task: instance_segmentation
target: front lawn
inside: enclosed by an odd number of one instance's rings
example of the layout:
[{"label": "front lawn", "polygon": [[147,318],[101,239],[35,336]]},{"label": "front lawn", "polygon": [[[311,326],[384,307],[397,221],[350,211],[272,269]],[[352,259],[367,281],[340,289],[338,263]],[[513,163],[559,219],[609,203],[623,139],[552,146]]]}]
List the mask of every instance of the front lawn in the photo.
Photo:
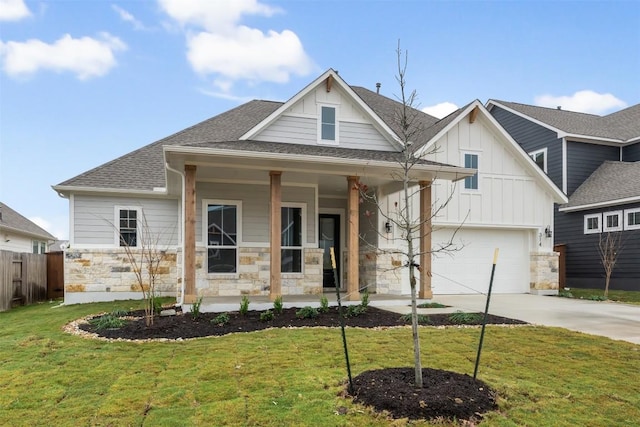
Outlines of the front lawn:
[{"label": "front lawn", "polygon": [[[52,303],[18,308],[0,314],[0,424],[15,426],[55,425],[60,426],[142,426],[226,425],[369,426],[407,425],[403,420],[394,422],[340,397],[346,377],[340,332],[338,328],[278,329],[177,342],[106,342],[65,334],[61,326],[86,314],[141,307],[137,302],[119,302],[52,308]],[[638,345],[552,328],[526,326],[522,327],[488,327],[478,376],[499,393],[499,411],[487,415],[481,425],[494,426],[548,425],[561,426],[629,426],[640,420],[640,387],[637,380],[640,352]],[[407,366],[412,364],[411,328],[372,329],[347,329],[353,374],[382,367]],[[479,328],[420,328],[424,366],[472,374],[479,333]]]},{"label": "front lawn", "polygon": [[[640,291],[609,290],[608,295],[609,300],[617,302],[640,305]],[[569,287],[564,290],[571,294],[573,298],[588,299],[601,299],[604,295],[604,289],[590,289]]]}]

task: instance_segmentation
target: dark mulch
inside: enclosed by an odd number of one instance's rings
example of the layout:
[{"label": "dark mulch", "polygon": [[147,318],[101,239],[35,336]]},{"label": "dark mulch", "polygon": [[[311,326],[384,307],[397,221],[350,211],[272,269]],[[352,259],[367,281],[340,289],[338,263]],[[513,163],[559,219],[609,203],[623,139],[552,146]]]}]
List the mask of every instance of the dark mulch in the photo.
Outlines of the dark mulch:
[{"label": "dark mulch", "polygon": [[[363,372],[354,378],[354,400],[381,412],[386,411],[392,418],[466,420],[472,425],[485,413],[496,409],[495,395],[485,384],[468,376],[449,371],[423,368],[423,389],[414,387],[414,369],[410,368],[389,368]],[[338,310],[334,307],[314,318],[300,318],[295,314],[299,309],[286,309],[269,321],[260,320],[261,311],[250,311],[245,315],[235,312],[229,312],[229,322],[223,325],[212,321],[220,313],[202,313],[195,317],[190,313],[180,313],[174,316],[156,317],[153,326],[145,326],[142,312],[131,313],[141,318],[128,321],[122,328],[96,330],[91,324],[81,323],[79,328],[106,338],[120,338],[138,340],[163,338],[168,339],[184,339],[255,331],[271,328],[298,327],[337,327],[341,325]],[[356,316],[344,318],[345,324],[352,327],[379,328],[409,325],[410,321],[399,314],[367,306],[366,311]],[[429,314],[426,319],[429,326],[458,326],[448,314]],[[521,324],[525,323],[518,320],[489,315],[488,324]],[[475,321],[469,324],[481,324],[482,316],[476,316]]]}]

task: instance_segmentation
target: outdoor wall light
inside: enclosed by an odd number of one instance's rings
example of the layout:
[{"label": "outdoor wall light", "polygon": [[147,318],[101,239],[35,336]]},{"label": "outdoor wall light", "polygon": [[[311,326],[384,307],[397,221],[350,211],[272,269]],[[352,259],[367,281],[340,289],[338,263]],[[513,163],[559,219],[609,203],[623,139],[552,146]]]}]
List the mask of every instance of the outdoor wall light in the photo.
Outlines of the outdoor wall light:
[{"label": "outdoor wall light", "polygon": [[386,233],[392,233],[393,229],[393,226],[391,222],[387,221],[384,225],[384,230],[385,228]]},{"label": "outdoor wall light", "polygon": [[550,227],[551,226],[547,226],[545,230],[545,235],[547,238],[551,238],[552,236],[552,231]]}]

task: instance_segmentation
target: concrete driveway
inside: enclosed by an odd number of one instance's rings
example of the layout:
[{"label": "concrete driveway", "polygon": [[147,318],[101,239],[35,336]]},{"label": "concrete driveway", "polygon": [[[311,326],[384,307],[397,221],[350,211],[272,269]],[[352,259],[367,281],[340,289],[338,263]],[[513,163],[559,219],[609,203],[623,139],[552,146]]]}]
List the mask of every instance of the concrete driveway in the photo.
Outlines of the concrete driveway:
[{"label": "concrete driveway", "polygon": [[[491,297],[489,312],[496,315],[519,319],[533,324],[560,327],[589,334],[605,336],[617,340],[623,340],[640,345],[640,306],[617,303],[593,301],[526,294],[496,294]],[[477,311],[484,312],[487,297],[483,295],[435,295],[433,301],[452,306],[463,311]]]}]

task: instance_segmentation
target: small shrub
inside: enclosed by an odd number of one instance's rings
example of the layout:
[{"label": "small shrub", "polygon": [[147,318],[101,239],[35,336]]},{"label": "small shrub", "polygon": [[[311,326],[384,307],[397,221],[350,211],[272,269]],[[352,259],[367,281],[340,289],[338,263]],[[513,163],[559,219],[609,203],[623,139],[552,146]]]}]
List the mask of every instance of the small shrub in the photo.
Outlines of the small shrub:
[{"label": "small shrub", "polygon": [[368,307],[369,301],[369,294],[368,290],[366,290],[362,293],[361,298],[361,303],[360,305],[364,308]]},{"label": "small shrub", "polygon": [[239,310],[240,314],[244,316],[245,315],[248,313],[249,307],[250,302],[247,296],[243,296],[240,304],[240,308]]},{"label": "small shrub", "polygon": [[201,314],[200,309],[202,301],[202,297],[200,297],[192,304],[191,309],[191,315],[193,319],[197,319],[200,315]]},{"label": "small shrub", "polygon": [[154,314],[160,314],[160,313],[162,310],[162,303],[161,299],[157,296],[153,296],[153,297],[152,301]]},{"label": "small shrub", "polygon": [[586,297],[587,300],[596,301],[606,301],[607,299],[605,296],[601,295],[588,295],[590,296]]},{"label": "small shrub", "polygon": [[129,311],[128,311],[124,309],[114,309],[110,314],[115,317],[124,317],[129,315],[130,314]]},{"label": "small shrub", "polygon": [[112,329],[116,329],[120,328],[126,324],[126,320],[123,319],[111,313],[96,317],[89,320],[89,324],[93,326],[97,330]]},{"label": "small shrub", "polygon": [[260,320],[263,321],[270,321],[274,319],[274,313],[270,310],[266,310],[260,314]]},{"label": "small shrub", "polygon": [[[428,325],[432,323],[430,319],[427,315],[419,314],[417,316],[418,324]],[[405,323],[412,323],[412,313],[408,313],[401,316],[401,320]]]},{"label": "small shrub", "polygon": [[367,309],[367,307],[360,304],[358,305],[353,305],[347,306],[346,311],[344,314],[345,317],[356,317],[360,315],[365,313]]},{"label": "small shrub", "polygon": [[469,313],[460,311],[456,311],[456,312],[449,315],[449,319],[452,323],[459,324],[475,324],[479,323],[482,319],[483,315],[479,313]]},{"label": "small shrub", "polygon": [[273,303],[273,306],[275,314],[282,314],[283,310],[283,303],[282,296],[277,296]]},{"label": "small shrub", "polygon": [[295,312],[298,318],[304,319],[307,318],[313,318],[318,317],[319,313],[318,309],[315,308],[310,306],[306,306]]},{"label": "small shrub", "polygon": [[319,311],[323,313],[327,313],[329,310],[329,304],[328,300],[326,296],[322,295],[320,299],[320,306]]},{"label": "small shrub", "polygon": [[558,294],[559,297],[570,298],[574,298],[573,294],[568,290],[562,289],[564,290],[560,290]]},{"label": "small shrub", "polygon": [[224,326],[230,322],[230,317],[228,313],[224,312],[219,314],[211,320],[211,323],[213,323],[220,326]]},{"label": "small shrub", "polygon": [[449,306],[446,306],[446,305],[434,302],[428,302],[430,303],[426,303],[418,304],[417,307],[420,308],[445,308]]}]

